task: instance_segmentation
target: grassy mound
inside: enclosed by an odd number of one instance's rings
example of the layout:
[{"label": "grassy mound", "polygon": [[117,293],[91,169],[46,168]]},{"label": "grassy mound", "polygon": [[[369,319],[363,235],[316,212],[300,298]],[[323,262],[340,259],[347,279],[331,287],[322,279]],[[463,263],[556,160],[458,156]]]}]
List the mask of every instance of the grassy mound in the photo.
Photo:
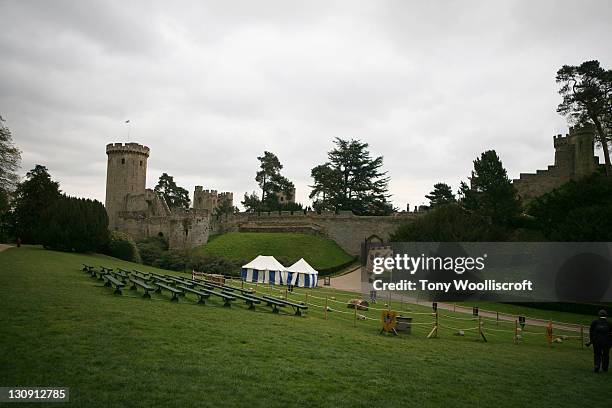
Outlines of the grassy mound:
[{"label": "grassy mound", "polygon": [[[550,349],[538,334],[516,346],[505,333],[492,334],[486,344],[468,331],[464,337],[453,336],[449,328],[442,330],[438,339],[425,338],[431,326],[415,326],[413,335],[379,336],[378,311],[366,312],[373,320],[352,321],[353,312],[337,302],[325,321],[323,308],[313,307],[301,318],[287,314],[273,315],[264,305],[251,312],[239,302],[226,309],[214,297],[201,306],[190,295],[173,304],[165,293],[144,301],[138,293],[125,289],[122,296],[111,295],[112,291],[79,270],[81,263],[156,271],[152,268],[97,255],[91,256],[54,252],[25,247],[0,253],[0,383],[9,386],[70,386],[71,406],[96,407],[121,406],[247,406],[251,407],[324,406],[402,406],[505,407],[528,406],[608,406],[610,399],[609,376],[592,374],[592,352],[574,343],[556,344]],[[356,295],[321,289],[310,291],[296,289],[296,294],[323,305],[325,295],[342,303]],[[431,316],[415,314],[415,323],[431,321]],[[429,309],[410,305],[411,312],[424,312]],[[466,323],[459,320],[451,324],[459,326]]]},{"label": "grassy mound", "polygon": [[316,269],[327,269],[350,262],[353,258],[349,255],[332,240],[319,236],[296,233],[266,233],[232,232],[215,237],[205,245],[198,249],[201,253],[212,254],[233,260],[248,261],[259,255],[272,255],[284,262],[292,263],[303,258]]}]

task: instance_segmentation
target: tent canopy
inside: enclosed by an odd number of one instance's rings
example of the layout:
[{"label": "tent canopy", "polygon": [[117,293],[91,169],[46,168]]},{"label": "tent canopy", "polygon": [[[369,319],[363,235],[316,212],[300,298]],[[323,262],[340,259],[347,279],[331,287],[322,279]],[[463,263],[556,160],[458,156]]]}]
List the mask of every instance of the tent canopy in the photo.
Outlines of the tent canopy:
[{"label": "tent canopy", "polygon": [[307,288],[316,287],[318,282],[318,272],[311,266],[302,258],[298,261],[286,269],[287,276],[286,277],[286,282],[292,286],[305,287]]},{"label": "tent canopy", "polygon": [[286,271],[290,272],[294,272],[308,274],[318,274],[318,271],[317,271],[309,264],[302,258],[296,262],[292,265],[286,268]]},{"label": "tent canopy", "polygon": [[242,268],[247,269],[263,270],[280,271],[284,271],[285,267],[272,256],[266,256],[260,255],[250,262],[242,266]]}]

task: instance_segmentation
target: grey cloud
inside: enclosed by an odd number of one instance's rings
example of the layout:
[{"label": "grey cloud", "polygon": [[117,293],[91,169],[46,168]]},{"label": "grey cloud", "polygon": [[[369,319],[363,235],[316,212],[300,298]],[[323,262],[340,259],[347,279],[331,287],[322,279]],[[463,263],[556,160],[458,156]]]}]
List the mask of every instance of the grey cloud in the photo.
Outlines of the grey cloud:
[{"label": "grey cloud", "polygon": [[611,67],[612,56],[605,40],[611,37],[611,7],[608,1],[588,1],[586,5],[569,2],[488,2],[324,1],[304,2],[242,1],[171,2],[79,1],[7,1],[0,3],[0,14],[7,23],[0,34],[0,110],[14,134],[16,143],[24,150],[23,173],[38,163],[46,164],[67,193],[104,199],[105,144],[127,140],[126,118],[132,120],[130,139],[151,146],[148,185],[153,186],[161,172],[168,172],[191,191],[194,185],[233,191],[236,198],[258,189],[253,180],[257,165],[256,157],[266,150],[274,151],[285,165],[284,173],[296,183],[299,201],[308,202],[311,167],[324,161],[335,137],[359,138],[370,143],[373,155],[383,155],[390,176],[394,203],[400,208],[421,203],[434,182],[445,181],[455,187],[469,175],[473,159],[486,149],[496,149],[512,177],[552,163],[552,134],[567,132],[565,121],[554,112],[559,99],[553,76],[560,65],[594,58]]}]

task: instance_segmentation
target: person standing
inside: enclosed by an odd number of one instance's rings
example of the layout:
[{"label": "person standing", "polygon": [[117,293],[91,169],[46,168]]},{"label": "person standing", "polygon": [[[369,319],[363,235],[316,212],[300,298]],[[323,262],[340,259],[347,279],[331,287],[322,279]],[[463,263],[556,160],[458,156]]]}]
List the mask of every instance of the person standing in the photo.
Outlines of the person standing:
[{"label": "person standing", "polygon": [[599,318],[593,321],[591,324],[589,333],[590,337],[590,344],[592,344],[594,353],[594,372],[598,373],[601,368],[604,372],[608,372],[609,364],[609,354],[612,341],[612,325],[608,322],[606,310],[599,310]]}]

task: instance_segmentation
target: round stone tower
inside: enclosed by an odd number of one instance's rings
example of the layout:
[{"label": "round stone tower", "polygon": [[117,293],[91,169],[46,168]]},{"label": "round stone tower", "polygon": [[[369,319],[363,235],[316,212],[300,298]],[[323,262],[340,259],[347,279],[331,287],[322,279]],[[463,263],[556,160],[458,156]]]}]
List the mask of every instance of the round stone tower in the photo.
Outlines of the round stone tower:
[{"label": "round stone tower", "polygon": [[128,195],[144,194],[146,187],[146,181],[147,159],[149,155],[149,147],[135,143],[115,143],[106,145],[106,152],[108,157],[107,168],[106,198],[105,205],[109,220],[109,228],[114,230],[118,228],[117,221],[117,212],[126,210],[127,198]]}]

